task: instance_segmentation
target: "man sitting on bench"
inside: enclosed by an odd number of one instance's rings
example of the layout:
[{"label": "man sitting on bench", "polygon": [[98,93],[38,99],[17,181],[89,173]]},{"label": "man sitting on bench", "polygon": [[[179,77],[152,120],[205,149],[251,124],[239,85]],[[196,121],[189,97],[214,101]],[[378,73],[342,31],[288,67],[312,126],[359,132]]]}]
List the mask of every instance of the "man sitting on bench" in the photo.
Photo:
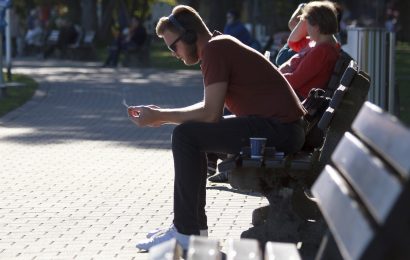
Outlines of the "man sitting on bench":
[{"label": "man sitting on bench", "polygon": [[[267,137],[267,146],[274,146],[279,150],[289,153],[297,152],[303,145],[305,136],[303,116],[306,112],[293,90],[277,69],[261,54],[232,37],[218,32],[211,33],[197,12],[192,7],[180,5],[173,9],[172,14],[159,20],[156,30],[159,37],[163,38],[173,55],[189,66],[201,62],[201,68],[204,79],[204,96],[201,102],[188,107],[168,109],[153,105],[143,106],[129,106],[128,111],[130,120],[138,126],[158,126],[169,123],[177,124],[172,135],[172,147],[175,173],[174,192],[174,218],[172,226],[138,243],[137,248],[147,250],[160,243],[176,238],[183,248],[187,249],[190,235],[199,235],[201,230],[206,232],[208,227],[205,209],[206,197],[206,181],[207,171],[206,152],[239,153],[242,147],[249,145],[249,137]],[[224,105],[237,117],[226,119],[222,119]]]}]

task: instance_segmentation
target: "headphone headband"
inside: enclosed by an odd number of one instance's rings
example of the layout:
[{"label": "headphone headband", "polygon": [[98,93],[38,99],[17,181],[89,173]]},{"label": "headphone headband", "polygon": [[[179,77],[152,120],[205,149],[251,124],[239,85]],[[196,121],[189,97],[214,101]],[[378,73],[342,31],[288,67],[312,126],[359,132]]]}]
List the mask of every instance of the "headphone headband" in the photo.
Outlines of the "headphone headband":
[{"label": "headphone headband", "polygon": [[192,45],[196,43],[197,39],[197,36],[195,31],[186,29],[176,18],[176,17],[172,14],[168,16],[168,18],[170,22],[181,34],[181,40],[188,44]]},{"label": "headphone headband", "polygon": [[168,16],[169,21],[180,31],[183,32],[187,31],[186,30],[181,24],[175,17],[172,13],[171,15]]}]

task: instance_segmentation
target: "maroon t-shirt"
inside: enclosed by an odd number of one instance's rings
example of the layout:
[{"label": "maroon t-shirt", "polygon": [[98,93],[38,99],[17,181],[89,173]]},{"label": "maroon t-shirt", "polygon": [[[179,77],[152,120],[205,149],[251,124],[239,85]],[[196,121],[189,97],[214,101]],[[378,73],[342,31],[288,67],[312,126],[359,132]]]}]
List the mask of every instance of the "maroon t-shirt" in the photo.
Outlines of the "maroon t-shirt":
[{"label": "maroon t-shirt", "polygon": [[304,109],[295,93],[281,73],[262,55],[253,49],[243,44],[238,40],[233,37],[215,32],[210,40],[203,49],[201,55],[201,68],[204,79],[204,83],[205,87],[211,84],[219,82],[228,82],[228,87],[225,102],[226,107],[236,116],[245,116],[254,115],[264,117],[273,117],[284,123],[295,121],[305,114]]}]

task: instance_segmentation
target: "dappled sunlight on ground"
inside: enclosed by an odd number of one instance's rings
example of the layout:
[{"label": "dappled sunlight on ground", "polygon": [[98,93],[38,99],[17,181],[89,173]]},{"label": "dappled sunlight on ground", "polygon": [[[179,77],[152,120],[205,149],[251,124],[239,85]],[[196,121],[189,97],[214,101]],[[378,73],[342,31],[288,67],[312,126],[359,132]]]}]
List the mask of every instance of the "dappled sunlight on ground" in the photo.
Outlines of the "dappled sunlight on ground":
[{"label": "dappled sunlight on ground", "polygon": [[140,70],[124,68],[117,69],[101,68],[92,64],[88,67],[79,65],[70,67],[63,63],[48,61],[42,68],[33,63],[26,62],[16,63],[13,73],[28,74],[41,84],[38,93],[43,93],[21,108],[19,113],[11,113],[0,120],[1,124],[9,127],[28,128],[32,130],[21,134],[7,135],[1,135],[2,141],[35,144],[40,140],[44,144],[68,143],[78,140],[90,140],[113,141],[118,144],[140,147],[168,149],[170,145],[170,137],[173,127],[169,125],[159,128],[138,128],[128,120],[126,110],[122,104],[123,99],[130,105],[151,104],[156,104],[163,107],[175,107],[189,105],[202,99],[202,79],[199,71],[157,71],[153,69]]}]

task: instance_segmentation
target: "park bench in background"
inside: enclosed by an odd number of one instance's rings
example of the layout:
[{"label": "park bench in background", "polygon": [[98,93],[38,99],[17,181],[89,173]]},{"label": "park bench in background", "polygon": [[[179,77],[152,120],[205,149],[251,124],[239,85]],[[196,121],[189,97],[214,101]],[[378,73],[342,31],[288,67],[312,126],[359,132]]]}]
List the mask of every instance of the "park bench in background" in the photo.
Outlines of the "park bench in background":
[{"label": "park bench in background", "polygon": [[58,41],[60,33],[59,30],[52,30],[49,34],[46,39],[46,45],[50,46],[52,45],[56,45]]},{"label": "park bench in background", "polygon": [[[262,161],[249,158],[249,148],[244,148],[242,154],[230,160],[220,164],[220,167],[230,167],[229,182],[233,188],[244,190],[251,190],[260,192],[269,200],[269,206],[256,209],[253,214],[252,221],[254,227],[242,233],[242,237],[257,238],[263,244],[267,241],[275,241],[294,242],[304,240],[305,248],[318,246],[323,230],[316,205],[308,199],[305,194],[324,166],[328,162],[328,158],[342,136],[350,127],[361,106],[366,99],[370,84],[368,77],[364,72],[359,71],[353,60],[346,70],[332,99],[329,107],[324,114],[318,124],[326,133],[326,137],[322,147],[312,152],[302,151],[295,155],[286,155],[276,151],[272,148],[268,148]],[[319,219],[317,224],[305,220]]]},{"label": "park bench in background", "polygon": [[[331,157],[331,161],[326,165],[313,185],[314,199],[317,203],[329,229],[328,233],[324,235],[320,249],[314,252],[308,257],[301,257],[294,243],[272,242],[267,242],[263,253],[257,240],[248,239],[234,240],[229,240],[225,251],[226,259],[263,259],[267,260],[294,259],[350,259],[354,260],[365,259],[379,260],[384,259],[410,259],[410,161],[407,156],[410,152],[410,130],[403,125],[395,118],[367,101],[362,107],[352,125],[351,129],[344,134]],[[192,236],[188,251],[188,259],[221,259],[221,254],[218,250],[219,246],[215,240]],[[164,256],[166,252],[173,254],[182,252],[174,241],[170,241],[167,248],[161,245],[153,249],[149,256],[159,255]],[[193,255],[197,258],[189,258]]]},{"label": "park bench in background", "polygon": [[82,32],[79,41],[72,45],[68,46],[68,49],[70,58],[77,60],[92,60],[96,59],[96,53],[94,44],[95,36],[95,31],[84,31],[86,32]]},{"label": "park bench in background", "polygon": [[24,87],[26,86],[26,84],[19,82],[5,82],[1,84],[0,85],[0,98],[5,97],[9,96],[8,91],[9,88]]},{"label": "park bench in background", "polygon": [[84,36],[84,31],[80,26],[76,25],[74,26],[77,33],[76,39],[74,42],[74,43],[68,45],[67,48],[67,57],[73,59],[75,59],[76,58],[74,50],[75,50],[81,46]]},{"label": "park bench in background", "polygon": [[[58,43],[60,35],[60,31],[58,30],[53,30],[46,36],[43,52],[43,57],[46,58],[47,56],[54,55],[55,49]],[[63,55],[61,54],[61,52],[59,56]]]}]

